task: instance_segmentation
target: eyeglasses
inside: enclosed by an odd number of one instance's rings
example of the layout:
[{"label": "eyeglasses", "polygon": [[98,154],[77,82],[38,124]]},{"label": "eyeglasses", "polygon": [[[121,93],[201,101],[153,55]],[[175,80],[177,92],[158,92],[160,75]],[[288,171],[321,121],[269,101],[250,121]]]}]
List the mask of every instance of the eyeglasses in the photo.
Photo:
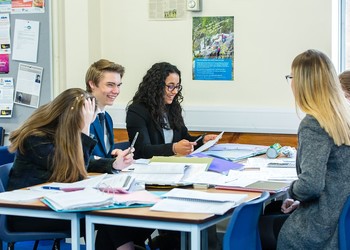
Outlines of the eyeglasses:
[{"label": "eyeglasses", "polygon": [[290,75],[286,75],[285,77],[289,85],[291,83],[291,79],[293,79],[293,76]]},{"label": "eyeglasses", "polygon": [[179,85],[181,84],[174,86],[176,85],[169,84],[171,85],[165,85],[168,91],[171,92],[175,90],[176,89],[179,93],[182,89],[182,85]]}]

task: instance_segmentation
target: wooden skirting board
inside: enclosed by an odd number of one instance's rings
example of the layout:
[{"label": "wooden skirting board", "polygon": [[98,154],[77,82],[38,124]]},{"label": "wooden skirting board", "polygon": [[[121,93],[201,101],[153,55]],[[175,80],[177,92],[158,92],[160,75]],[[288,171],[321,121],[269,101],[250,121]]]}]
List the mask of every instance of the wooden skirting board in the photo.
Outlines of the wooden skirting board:
[{"label": "wooden skirting board", "polygon": [[[225,132],[219,142],[220,143],[237,143],[246,144],[267,145],[271,145],[275,143],[279,143],[283,146],[297,147],[297,134],[283,134],[261,133],[245,133],[237,132],[239,133],[231,132]],[[128,137],[126,129],[114,129],[115,142],[127,141]],[[190,134],[194,136],[203,134],[203,131],[191,131]],[[210,133],[219,134],[221,131],[216,132],[207,132]]]}]

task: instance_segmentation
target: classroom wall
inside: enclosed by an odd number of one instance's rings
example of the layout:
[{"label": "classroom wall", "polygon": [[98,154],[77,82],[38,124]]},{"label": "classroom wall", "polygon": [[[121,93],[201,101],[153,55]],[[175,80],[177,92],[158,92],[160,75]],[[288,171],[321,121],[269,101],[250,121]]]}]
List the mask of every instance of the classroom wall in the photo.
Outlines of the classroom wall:
[{"label": "classroom wall", "polygon": [[[336,12],[333,0],[283,0],[202,0],[202,12],[187,12],[186,19],[173,21],[154,21],[148,19],[148,1],[132,0],[88,0],[69,1],[65,0],[54,10],[54,15],[61,15],[62,22],[56,30],[65,42],[65,47],[54,50],[55,58],[64,58],[65,62],[61,72],[66,71],[54,82],[60,86],[57,91],[70,87],[85,87],[84,80],[85,71],[90,64],[100,58],[106,58],[117,62],[127,67],[121,92],[114,106],[107,109],[113,116],[115,128],[125,128],[125,106],[132,97],[145,72],[154,62],[167,61],[177,65],[182,72],[183,93],[185,98],[183,104],[186,123],[190,130],[271,133],[295,134],[301,118],[304,114],[297,115],[291,90],[286,81],[284,76],[290,73],[291,62],[296,55],[310,48],[319,49],[334,59],[337,58],[335,37],[337,28],[334,23]],[[234,16],[235,57],[234,62],[234,81],[204,81],[192,80],[192,16]]]}]

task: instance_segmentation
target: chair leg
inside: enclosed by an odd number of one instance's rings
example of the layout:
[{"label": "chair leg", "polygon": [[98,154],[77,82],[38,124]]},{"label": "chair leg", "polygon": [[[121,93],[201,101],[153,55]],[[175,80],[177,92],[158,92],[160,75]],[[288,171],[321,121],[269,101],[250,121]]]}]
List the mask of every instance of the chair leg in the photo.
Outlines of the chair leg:
[{"label": "chair leg", "polygon": [[39,240],[36,240],[33,247],[33,250],[37,250],[39,244]]},{"label": "chair leg", "polygon": [[54,239],[53,246],[52,245],[52,250],[60,250],[60,243],[61,239]]},{"label": "chair leg", "polygon": [[14,246],[15,242],[9,242],[7,245],[7,250],[14,250]]}]

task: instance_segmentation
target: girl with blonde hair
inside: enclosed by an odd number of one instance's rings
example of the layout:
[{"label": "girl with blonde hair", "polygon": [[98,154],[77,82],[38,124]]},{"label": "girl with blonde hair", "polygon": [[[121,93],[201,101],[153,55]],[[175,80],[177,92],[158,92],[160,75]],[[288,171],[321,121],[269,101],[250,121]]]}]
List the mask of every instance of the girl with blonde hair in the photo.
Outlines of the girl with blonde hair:
[{"label": "girl with blonde hair", "polygon": [[282,213],[289,213],[293,211],[283,225],[278,236],[277,249],[338,249],[338,232],[337,228],[339,216],[345,201],[350,193],[350,186],[348,182],[350,174],[350,106],[345,97],[332,62],[324,53],[316,50],[308,50],[296,57],[292,63],[291,74],[286,77],[291,79],[291,86],[297,105],[306,115],[301,122],[298,131],[298,144],[296,164],[298,179],[291,183],[288,193],[290,198],[285,200],[281,207]]}]

